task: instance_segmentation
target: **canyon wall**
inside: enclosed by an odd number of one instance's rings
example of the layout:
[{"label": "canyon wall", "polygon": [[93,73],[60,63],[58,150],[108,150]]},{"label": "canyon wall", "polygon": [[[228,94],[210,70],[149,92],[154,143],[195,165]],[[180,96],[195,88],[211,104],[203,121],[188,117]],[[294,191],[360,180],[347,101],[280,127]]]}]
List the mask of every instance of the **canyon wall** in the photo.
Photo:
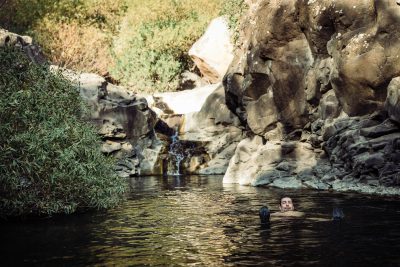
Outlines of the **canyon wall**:
[{"label": "canyon wall", "polygon": [[399,105],[400,47],[400,6],[393,0],[364,0],[360,1],[348,0],[325,1],[303,0],[296,1],[282,0],[251,1],[247,16],[243,18],[240,37],[232,64],[224,78],[226,102],[230,110],[238,116],[251,135],[240,143],[225,175],[224,182],[259,185],[268,184],[284,187],[306,187],[326,189],[332,188],[336,189],[347,188],[361,191],[395,193],[400,185],[399,169],[400,157]]}]

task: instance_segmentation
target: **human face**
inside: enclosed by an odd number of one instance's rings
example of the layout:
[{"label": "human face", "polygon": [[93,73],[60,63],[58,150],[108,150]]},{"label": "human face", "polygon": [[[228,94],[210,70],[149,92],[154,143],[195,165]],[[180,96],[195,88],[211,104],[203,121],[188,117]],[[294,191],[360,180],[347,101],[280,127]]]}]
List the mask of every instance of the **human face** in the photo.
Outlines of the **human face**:
[{"label": "human face", "polygon": [[281,212],[292,211],[294,210],[294,206],[291,198],[287,197],[285,197],[281,199],[280,208]]}]

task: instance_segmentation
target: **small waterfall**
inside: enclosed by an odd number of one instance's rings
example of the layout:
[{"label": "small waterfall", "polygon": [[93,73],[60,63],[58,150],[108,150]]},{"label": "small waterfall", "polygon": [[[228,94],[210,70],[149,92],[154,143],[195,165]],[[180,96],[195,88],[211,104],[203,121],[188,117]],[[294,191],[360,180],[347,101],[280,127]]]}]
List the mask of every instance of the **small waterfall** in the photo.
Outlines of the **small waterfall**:
[{"label": "small waterfall", "polygon": [[180,142],[178,135],[178,131],[177,130],[173,136],[171,136],[172,141],[169,148],[169,157],[168,170],[167,174],[170,175],[181,175],[180,168],[181,163],[182,161],[185,157],[184,152],[184,148]]}]

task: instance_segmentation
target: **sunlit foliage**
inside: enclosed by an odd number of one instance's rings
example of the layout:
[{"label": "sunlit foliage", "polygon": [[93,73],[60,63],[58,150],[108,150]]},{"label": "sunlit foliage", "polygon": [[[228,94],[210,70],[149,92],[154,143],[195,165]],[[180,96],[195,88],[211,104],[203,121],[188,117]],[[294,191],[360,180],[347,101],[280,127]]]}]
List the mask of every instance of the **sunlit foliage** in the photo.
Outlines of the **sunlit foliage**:
[{"label": "sunlit foliage", "polygon": [[84,107],[77,88],[73,86],[59,74],[50,72],[47,66],[40,66],[31,62],[24,53],[15,48],[0,48],[0,183],[0,216],[7,216],[30,214],[41,214],[72,213],[78,209],[95,208],[107,208],[116,205],[124,195],[125,187],[125,181],[114,174],[112,161],[101,154],[99,147],[100,141],[93,127],[84,121]]}]

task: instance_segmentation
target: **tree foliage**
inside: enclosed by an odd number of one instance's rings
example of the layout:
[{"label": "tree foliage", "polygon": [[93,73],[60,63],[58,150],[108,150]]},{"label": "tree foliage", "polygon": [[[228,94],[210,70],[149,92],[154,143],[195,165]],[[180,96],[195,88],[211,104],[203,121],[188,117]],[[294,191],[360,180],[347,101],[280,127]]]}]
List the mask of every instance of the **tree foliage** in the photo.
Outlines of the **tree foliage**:
[{"label": "tree foliage", "polygon": [[125,187],[125,181],[114,174],[112,161],[102,155],[99,148],[100,141],[93,127],[84,121],[84,106],[77,89],[59,74],[51,72],[47,66],[40,66],[33,63],[17,48],[0,48],[0,183],[0,216],[10,216],[26,214],[41,214],[72,213],[78,209],[93,208],[107,208],[116,205],[124,195]]}]

